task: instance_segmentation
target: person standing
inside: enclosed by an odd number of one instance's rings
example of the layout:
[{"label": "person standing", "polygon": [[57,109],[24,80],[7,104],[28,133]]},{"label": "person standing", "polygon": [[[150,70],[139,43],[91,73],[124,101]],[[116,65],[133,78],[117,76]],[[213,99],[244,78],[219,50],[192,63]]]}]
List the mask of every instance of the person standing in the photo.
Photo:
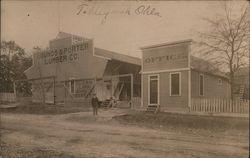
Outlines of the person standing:
[{"label": "person standing", "polygon": [[91,101],[93,109],[93,115],[98,115],[98,111],[99,101],[95,93],[94,93]]}]

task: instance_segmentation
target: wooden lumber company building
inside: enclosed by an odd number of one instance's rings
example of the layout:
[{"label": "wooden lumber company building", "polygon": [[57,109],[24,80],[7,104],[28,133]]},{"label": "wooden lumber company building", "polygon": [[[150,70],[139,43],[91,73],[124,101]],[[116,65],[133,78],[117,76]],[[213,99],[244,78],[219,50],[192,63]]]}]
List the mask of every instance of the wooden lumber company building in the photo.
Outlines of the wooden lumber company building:
[{"label": "wooden lumber company building", "polygon": [[163,111],[180,111],[186,111],[190,109],[191,101],[196,98],[230,98],[230,85],[226,76],[222,73],[213,68],[213,66],[206,61],[191,55],[191,46],[192,40],[181,41],[144,47],[141,48],[142,52],[142,72],[141,70],[142,78],[142,106],[145,106],[149,109],[153,109],[158,108]]},{"label": "wooden lumber company building", "polygon": [[60,32],[57,37],[49,42],[49,48],[45,50],[37,50],[33,57],[33,65],[25,72],[29,80],[32,84],[32,98],[33,102],[59,103],[72,102],[82,102],[89,101],[92,93],[96,93],[100,101],[104,101],[111,98],[121,101],[128,101],[137,100],[140,108],[167,111],[171,110],[184,111],[189,110],[193,99],[198,98],[230,98],[230,85],[227,77],[222,73],[213,68],[213,66],[206,61],[198,58],[191,55],[191,40],[186,40],[175,42],[142,47],[142,59],[137,58],[94,47],[93,40],[62,32]]},{"label": "wooden lumber company building", "polygon": [[93,40],[62,32],[59,32],[56,38],[49,42],[49,47],[45,50],[37,50],[33,55],[33,65],[25,71],[25,73],[28,79],[32,84],[32,101],[35,102],[56,103],[75,102],[82,102],[89,101],[93,93],[96,93],[100,101],[104,101],[112,97],[118,100],[128,101],[135,97],[140,97],[141,90],[140,83],[141,80],[139,72],[141,68],[141,60],[138,58],[120,54],[106,50],[94,47]]}]

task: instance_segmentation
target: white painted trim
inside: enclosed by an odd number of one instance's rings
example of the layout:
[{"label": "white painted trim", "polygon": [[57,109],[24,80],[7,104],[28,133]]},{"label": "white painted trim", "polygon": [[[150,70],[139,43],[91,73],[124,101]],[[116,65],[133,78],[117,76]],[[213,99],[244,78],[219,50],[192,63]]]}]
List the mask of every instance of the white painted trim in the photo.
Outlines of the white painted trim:
[{"label": "white painted trim", "polygon": [[[188,47],[188,67],[191,68],[191,44],[189,44]],[[192,41],[191,42],[192,44]]]},{"label": "white painted trim", "polygon": [[120,77],[126,77],[134,75],[130,73],[131,74],[126,74],[116,75],[112,75],[111,78]]},{"label": "white painted trim", "polygon": [[144,106],[143,99],[144,101],[143,97],[144,99],[144,94],[143,90],[145,89],[143,89],[144,81],[143,82],[144,77],[143,79],[144,75],[142,74],[143,70],[143,55],[142,53],[141,66],[141,71],[139,73],[141,76],[141,107],[143,107]]},{"label": "white painted trim", "polygon": [[[169,96],[181,96],[181,72],[172,72],[174,73],[170,73],[169,76],[169,82],[170,86],[168,87],[170,87],[169,92]],[[179,95],[172,95],[171,91],[172,87],[171,83],[172,77],[171,75],[173,74],[179,74]]]},{"label": "white painted trim", "polygon": [[[199,96],[204,96],[204,74],[199,74]],[[203,95],[200,94],[200,76],[203,76]]]},{"label": "white painted trim", "polygon": [[104,59],[111,60],[111,58],[106,57],[98,55],[95,54],[94,40],[93,38],[89,40],[92,40],[93,44],[93,49],[92,47],[93,51],[92,49],[92,55],[96,57],[103,58]]},{"label": "white painted trim", "polygon": [[[160,94],[160,85],[159,87],[160,83],[160,75],[159,74],[156,74],[152,75],[148,75],[148,105],[160,105],[160,96],[159,98]],[[151,79],[153,80],[157,80],[157,94],[158,92],[157,97],[157,103],[155,104],[150,104],[150,81],[152,80],[149,78],[153,76],[157,76],[157,78],[155,79]]]},{"label": "white painted trim", "polygon": [[192,94],[191,87],[192,87],[191,84],[192,84],[191,77],[192,77],[191,74],[191,70],[189,70],[188,73],[188,107],[191,107],[191,92]]},{"label": "white painted trim", "polygon": [[110,58],[104,57],[99,55],[93,54],[93,56],[105,59],[110,60],[112,59]]},{"label": "white painted trim", "polygon": [[191,71],[190,69],[188,72],[188,107],[192,107],[191,106],[192,92],[191,89],[192,85],[191,87],[192,82],[191,78],[192,80]]},{"label": "white painted trim", "polygon": [[192,84],[191,86],[192,82],[191,69],[192,68],[191,63],[191,47],[192,41],[191,41],[188,47],[188,66],[190,69],[188,72],[188,107],[191,107],[191,103],[192,91]]},{"label": "white painted trim", "polygon": [[[69,90],[71,94],[74,94],[75,94],[75,91],[76,84],[75,80],[76,82],[75,78],[74,77],[70,77],[69,82]],[[74,92],[72,93],[71,88],[71,81],[74,81]]]},{"label": "white painted trim", "polygon": [[144,99],[143,86],[144,83],[143,78],[145,76],[141,75],[141,107],[143,107],[143,97]]},{"label": "white painted trim", "polygon": [[190,68],[179,68],[177,69],[172,69],[164,70],[150,71],[143,72],[140,74],[149,74],[156,73],[169,72],[179,71],[183,71],[190,70]]}]

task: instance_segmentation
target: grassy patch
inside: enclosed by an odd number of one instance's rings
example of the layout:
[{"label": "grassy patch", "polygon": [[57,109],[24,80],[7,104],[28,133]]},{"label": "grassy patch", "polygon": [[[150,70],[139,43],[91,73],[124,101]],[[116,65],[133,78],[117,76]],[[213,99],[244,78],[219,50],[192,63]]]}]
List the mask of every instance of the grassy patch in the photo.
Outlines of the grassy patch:
[{"label": "grassy patch", "polygon": [[244,133],[248,132],[249,126],[249,119],[247,118],[239,118],[211,116],[206,116],[188,115],[182,114],[164,113],[160,113],[156,114],[144,112],[135,112],[137,113],[133,113],[120,116],[115,116],[113,119],[121,123],[126,124],[131,124],[148,127],[153,128],[163,128],[168,129],[179,130],[179,129],[188,131],[189,130],[206,130],[212,132],[224,132],[236,130],[240,130]]},{"label": "grassy patch", "polygon": [[19,147],[16,145],[11,145],[3,142],[2,141],[0,145],[1,151],[1,156],[4,158],[31,158],[29,157],[36,158],[51,158],[49,157],[58,158],[74,158],[73,154],[72,153],[68,153],[63,151],[57,151],[49,149],[43,148],[27,148]]},{"label": "grassy patch", "polygon": [[66,105],[60,105],[44,104],[40,103],[24,102],[26,103],[21,103],[17,104],[17,107],[15,108],[4,109],[0,109],[3,112],[16,113],[33,114],[62,114],[80,112],[85,111],[89,111],[90,109],[83,105],[82,106]]}]

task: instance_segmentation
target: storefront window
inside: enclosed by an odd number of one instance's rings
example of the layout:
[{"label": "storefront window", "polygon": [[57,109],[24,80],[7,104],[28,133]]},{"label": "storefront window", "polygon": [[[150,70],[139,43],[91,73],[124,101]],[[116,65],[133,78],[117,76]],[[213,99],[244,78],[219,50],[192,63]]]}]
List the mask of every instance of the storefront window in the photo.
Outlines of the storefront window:
[{"label": "storefront window", "polygon": [[180,73],[171,73],[170,76],[170,86],[171,96],[180,96]]}]

